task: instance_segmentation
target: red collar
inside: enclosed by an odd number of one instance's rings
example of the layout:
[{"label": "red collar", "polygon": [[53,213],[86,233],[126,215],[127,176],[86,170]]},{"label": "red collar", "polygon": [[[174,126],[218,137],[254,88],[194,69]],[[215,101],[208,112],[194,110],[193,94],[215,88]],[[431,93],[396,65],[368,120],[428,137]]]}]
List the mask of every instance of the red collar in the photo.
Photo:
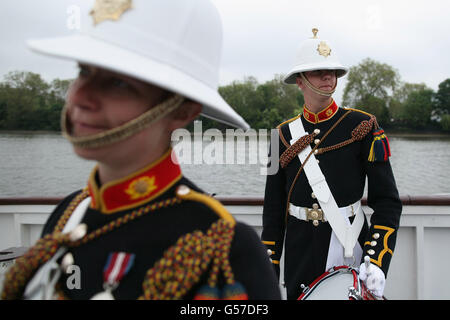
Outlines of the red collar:
[{"label": "red collar", "polygon": [[95,167],[90,176],[88,183],[88,190],[91,197],[91,207],[104,213],[108,214],[136,207],[155,198],[163,193],[179,180],[182,175],[180,166],[173,162],[171,157],[172,149],[169,149],[162,157],[141,170],[121,179],[107,183],[99,188],[96,181],[98,167]]},{"label": "red collar", "polygon": [[317,114],[312,112],[307,109],[306,105],[304,105],[303,110],[303,117],[308,121],[313,124],[321,122],[328,120],[334,116],[338,110],[339,108],[335,102],[336,101],[332,100],[331,104]]}]

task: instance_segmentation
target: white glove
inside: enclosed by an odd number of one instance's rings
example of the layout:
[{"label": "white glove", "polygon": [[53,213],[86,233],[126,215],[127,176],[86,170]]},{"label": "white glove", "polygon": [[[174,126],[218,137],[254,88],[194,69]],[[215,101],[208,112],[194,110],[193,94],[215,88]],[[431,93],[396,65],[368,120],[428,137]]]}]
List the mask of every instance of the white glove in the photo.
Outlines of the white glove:
[{"label": "white glove", "polygon": [[383,295],[386,279],[383,271],[376,265],[368,262],[371,259],[367,259],[369,257],[364,257],[366,262],[361,264],[359,271],[359,279],[364,282],[367,288],[375,295],[382,298]]}]

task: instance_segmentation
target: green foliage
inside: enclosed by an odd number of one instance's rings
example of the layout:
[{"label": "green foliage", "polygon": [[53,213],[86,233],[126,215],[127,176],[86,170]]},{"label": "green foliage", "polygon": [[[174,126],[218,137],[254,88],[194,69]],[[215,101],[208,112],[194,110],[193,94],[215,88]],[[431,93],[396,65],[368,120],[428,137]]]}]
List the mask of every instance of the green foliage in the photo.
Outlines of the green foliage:
[{"label": "green foliage", "polygon": [[446,114],[444,115],[443,115],[440,122],[441,128],[445,131],[450,132],[450,114]]},{"label": "green foliage", "polygon": [[359,105],[371,97],[382,99],[388,101],[391,93],[395,90],[399,83],[400,76],[396,70],[387,64],[380,63],[369,58],[365,58],[359,65],[351,67],[348,74],[346,88],[345,86],[343,97],[343,105],[354,106]]},{"label": "green foliage", "polygon": [[[450,131],[450,79],[446,79],[440,84],[437,94],[423,84],[402,83],[398,74],[392,67],[366,58],[357,66],[350,68],[347,84],[344,90],[343,105],[360,109],[375,115],[381,126],[414,130],[421,130],[434,127],[446,131]],[[16,71],[8,73],[0,84],[0,130],[60,130],[60,112],[64,105],[65,96],[71,81],[56,79],[49,83],[43,80],[40,75],[29,72]],[[255,129],[270,129],[302,112],[304,96],[297,86],[284,84],[282,75],[275,75],[273,79],[261,84],[253,77],[247,77],[240,81],[235,81],[219,88],[219,94]],[[223,130],[229,126],[207,118],[202,118],[202,130],[212,128]],[[192,130],[193,124],[187,127]]]},{"label": "green foliage", "polygon": [[450,113],[450,79],[443,81],[439,86],[439,91],[435,93],[423,83],[418,84],[406,83],[401,83],[399,73],[389,65],[367,58],[358,65],[350,68],[348,75],[348,79],[343,96],[343,105],[361,109],[375,115],[378,121],[382,126],[405,129],[420,130],[437,126],[438,115]]},{"label": "green foliage", "polygon": [[436,110],[438,114],[450,114],[450,78],[449,78],[440,83],[435,97],[436,101],[435,102]]},{"label": "green foliage", "polygon": [[379,124],[384,127],[388,126],[390,121],[389,111],[386,105],[386,100],[373,96],[368,96],[361,101],[361,105],[355,108],[363,110],[369,113],[375,115]]},{"label": "green foliage", "polygon": [[241,82],[236,80],[230,84],[219,88],[219,92],[227,103],[233,107],[254,129],[268,129],[273,128],[283,121],[292,117],[297,114],[304,102],[303,96],[300,90],[295,86],[284,84],[282,75],[276,75],[273,80],[268,81],[263,84],[259,84],[255,78],[251,77],[246,78]]},{"label": "green foliage", "polygon": [[4,82],[0,83],[0,129],[9,130],[60,130],[59,124],[60,112],[64,104],[64,95],[68,88],[70,80],[55,80],[50,84],[44,81],[39,74],[28,72],[23,72],[15,71],[7,74],[4,78]]},{"label": "green foliage", "polygon": [[424,90],[415,91],[410,93],[405,103],[404,113],[403,117],[405,120],[407,127],[418,129],[422,129],[426,127],[431,124],[431,116],[433,108],[433,91],[430,89],[422,89]]},{"label": "green foliage", "polygon": [[423,129],[432,124],[432,120],[433,112],[435,112],[434,97],[434,93],[432,89],[428,88],[423,83],[419,84],[403,83],[394,93],[389,108],[391,118],[394,125],[401,127],[413,129]]}]

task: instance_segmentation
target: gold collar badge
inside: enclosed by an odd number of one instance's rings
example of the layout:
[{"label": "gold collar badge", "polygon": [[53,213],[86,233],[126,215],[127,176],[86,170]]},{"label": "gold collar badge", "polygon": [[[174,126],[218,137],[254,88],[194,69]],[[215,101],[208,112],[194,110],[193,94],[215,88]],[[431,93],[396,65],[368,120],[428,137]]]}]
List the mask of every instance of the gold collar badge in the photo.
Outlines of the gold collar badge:
[{"label": "gold collar badge", "polygon": [[106,20],[114,20],[114,21],[118,20],[125,11],[132,8],[132,0],[96,0],[96,2],[93,9],[91,10],[90,15],[92,15],[94,20],[94,26]]},{"label": "gold collar badge", "polygon": [[134,200],[145,197],[158,188],[158,187],[155,183],[155,178],[154,176],[150,177],[145,176],[131,182],[131,183],[125,191],[130,197],[131,200]]}]

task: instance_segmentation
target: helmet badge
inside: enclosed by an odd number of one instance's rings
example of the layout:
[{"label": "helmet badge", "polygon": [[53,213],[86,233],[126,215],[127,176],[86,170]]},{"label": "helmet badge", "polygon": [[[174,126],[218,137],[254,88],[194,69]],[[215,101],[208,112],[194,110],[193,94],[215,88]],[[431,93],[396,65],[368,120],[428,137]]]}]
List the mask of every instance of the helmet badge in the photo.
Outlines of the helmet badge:
[{"label": "helmet badge", "polygon": [[[325,41],[321,41],[318,46],[317,49],[318,53],[323,56],[326,57],[328,57],[331,53],[331,49]],[[313,28],[312,30],[313,34],[313,38],[311,39],[318,39],[317,34],[319,30],[317,28]]]},{"label": "helmet badge", "polygon": [[331,53],[331,48],[329,47],[325,41],[321,41],[318,46],[317,49],[318,53],[323,56],[326,57],[328,57]]},{"label": "helmet badge", "polygon": [[118,20],[125,11],[132,8],[132,0],[97,0],[93,8],[89,14],[93,16],[94,26],[106,20],[114,20],[114,21]]}]

